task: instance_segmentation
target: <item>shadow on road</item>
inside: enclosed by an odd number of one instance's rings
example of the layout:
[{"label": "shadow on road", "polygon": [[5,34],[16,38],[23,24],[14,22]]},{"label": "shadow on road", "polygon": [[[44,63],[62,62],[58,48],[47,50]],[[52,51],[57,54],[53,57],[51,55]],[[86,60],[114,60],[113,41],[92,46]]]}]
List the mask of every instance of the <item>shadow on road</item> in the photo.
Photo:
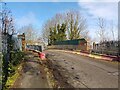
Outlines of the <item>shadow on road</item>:
[{"label": "shadow on road", "polygon": [[36,56],[38,55],[31,52],[27,52],[25,55],[25,59],[24,63],[22,67],[21,75],[15,83],[13,87],[16,88],[49,88],[48,82],[46,76],[46,74],[42,65],[41,64],[40,59],[39,61],[39,56]]}]

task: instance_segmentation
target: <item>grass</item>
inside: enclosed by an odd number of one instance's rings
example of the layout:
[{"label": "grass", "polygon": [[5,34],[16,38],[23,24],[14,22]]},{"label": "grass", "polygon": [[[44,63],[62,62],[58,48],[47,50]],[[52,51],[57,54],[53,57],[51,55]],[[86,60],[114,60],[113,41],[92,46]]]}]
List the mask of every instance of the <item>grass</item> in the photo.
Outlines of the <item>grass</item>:
[{"label": "grass", "polygon": [[21,74],[19,73],[22,69],[22,64],[19,65],[15,67],[16,69],[15,74],[10,77],[8,77],[8,79],[6,83],[6,87],[8,88],[12,87],[19,76]]}]

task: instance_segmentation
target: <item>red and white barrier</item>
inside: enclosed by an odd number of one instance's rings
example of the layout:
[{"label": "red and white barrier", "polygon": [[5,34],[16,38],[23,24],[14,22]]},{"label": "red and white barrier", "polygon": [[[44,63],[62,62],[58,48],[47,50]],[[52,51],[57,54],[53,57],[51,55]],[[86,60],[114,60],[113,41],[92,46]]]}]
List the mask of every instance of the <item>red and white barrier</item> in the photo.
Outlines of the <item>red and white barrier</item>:
[{"label": "red and white barrier", "polygon": [[39,56],[43,61],[45,58],[45,53],[40,52],[39,55]]}]

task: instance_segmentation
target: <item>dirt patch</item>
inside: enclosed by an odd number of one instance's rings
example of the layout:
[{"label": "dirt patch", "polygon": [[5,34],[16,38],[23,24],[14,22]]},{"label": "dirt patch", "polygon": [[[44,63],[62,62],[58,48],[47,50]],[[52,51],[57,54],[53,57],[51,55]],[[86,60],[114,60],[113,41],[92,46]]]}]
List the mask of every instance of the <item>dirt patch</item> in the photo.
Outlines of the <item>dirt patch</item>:
[{"label": "dirt patch", "polygon": [[[49,55],[47,55],[47,60],[43,63],[48,66],[46,67],[50,70],[48,71],[51,72],[53,74],[55,86],[53,87],[58,88],[75,88],[69,84],[67,80],[67,76],[64,76],[67,74],[65,72],[67,71],[64,71],[66,69],[64,69],[60,66],[53,63],[50,59]],[[63,69],[63,72],[62,71]]]}]

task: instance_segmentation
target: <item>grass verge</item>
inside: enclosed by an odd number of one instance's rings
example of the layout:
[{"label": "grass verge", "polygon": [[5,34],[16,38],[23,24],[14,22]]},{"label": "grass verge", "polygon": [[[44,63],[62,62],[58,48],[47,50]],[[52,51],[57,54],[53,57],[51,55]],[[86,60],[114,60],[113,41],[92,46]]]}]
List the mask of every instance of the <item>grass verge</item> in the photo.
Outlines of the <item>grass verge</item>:
[{"label": "grass verge", "polygon": [[15,67],[15,72],[12,76],[8,77],[8,79],[6,83],[6,87],[8,87],[5,89],[8,89],[12,87],[17,79],[20,75],[20,73],[22,69],[22,64],[19,65]]}]

